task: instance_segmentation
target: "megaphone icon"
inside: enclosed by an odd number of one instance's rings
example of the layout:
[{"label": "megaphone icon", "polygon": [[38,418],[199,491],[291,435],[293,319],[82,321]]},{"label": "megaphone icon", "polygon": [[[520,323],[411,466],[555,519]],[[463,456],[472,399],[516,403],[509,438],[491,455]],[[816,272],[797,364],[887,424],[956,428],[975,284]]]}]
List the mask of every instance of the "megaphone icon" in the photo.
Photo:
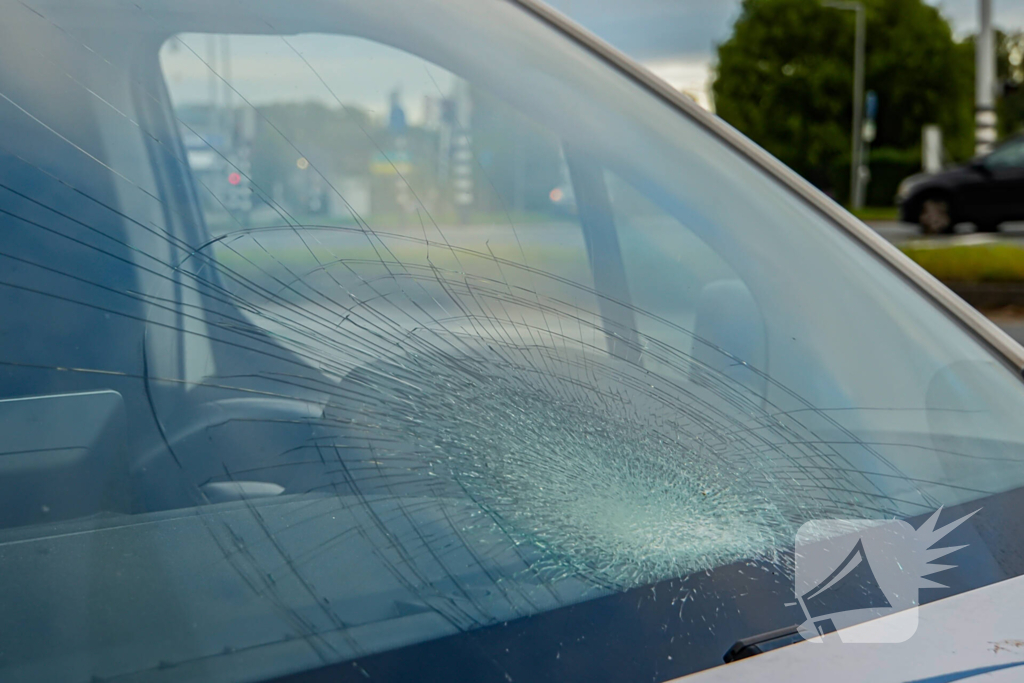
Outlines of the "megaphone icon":
[{"label": "megaphone icon", "polygon": [[836,614],[852,610],[871,609],[892,609],[891,604],[880,587],[872,570],[863,546],[863,540],[859,538],[856,544],[846,557],[832,573],[813,588],[798,597],[807,619],[813,622],[820,635],[835,630],[830,618]]},{"label": "megaphone icon", "polygon": [[[805,617],[797,629],[805,639],[820,642],[823,635],[837,630],[842,643],[903,643],[916,632],[918,621],[919,589],[945,587],[924,577],[951,568],[947,565],[932,564],[933,560],[967,546],[936,547],[939,541],[976,513],[970,513],[940,528],[935,528],[942,509],[935,511],[917,530],[905,520],[811,520],[802,524],[797,534],[795,552],[794,592]],[[836,558],[843,558],[836,567]]]}]

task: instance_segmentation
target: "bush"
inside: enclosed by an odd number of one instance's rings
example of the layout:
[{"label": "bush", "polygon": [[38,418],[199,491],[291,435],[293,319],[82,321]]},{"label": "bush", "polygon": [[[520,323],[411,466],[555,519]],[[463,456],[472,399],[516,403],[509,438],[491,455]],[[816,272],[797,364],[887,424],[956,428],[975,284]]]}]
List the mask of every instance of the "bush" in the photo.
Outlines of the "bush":
[{"label": "bush", "polygon": [[[895,196],[899,183],[908,176],[921,171],[920,148],[913,148],[904,150],[884,147],[870,150],[867,162],[872,175],[865,196],[865,206],[887,207],[895,205]],[[849,188],[850,158],[848,153],[833,164],[829,174],[832,187],[836,188],[834,198],[845,205],[850,205]]]},{"label": "bush", "polygon": [[892,206],[895,202],[895,196],[899,183],[908,176],[921,171],[921,154],[920,149],[901,150],[890,148],[881,148],[871,151],[868,162],[871,173],[871,180],[868,186],[866,196],[866,204],[870,206]]}]

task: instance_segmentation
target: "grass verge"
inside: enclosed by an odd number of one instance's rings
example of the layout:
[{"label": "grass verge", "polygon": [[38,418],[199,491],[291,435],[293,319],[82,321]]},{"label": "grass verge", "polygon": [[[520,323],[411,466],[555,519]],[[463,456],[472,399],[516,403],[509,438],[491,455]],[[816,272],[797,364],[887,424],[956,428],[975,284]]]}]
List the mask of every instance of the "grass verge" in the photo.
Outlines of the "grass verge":
[{"label": "grass verge", "polygon": [[851,209],[851,212],[858,218],[863,221],[894,221],[898,220],[898,209],[895,207],[864,207],[860,209]]},{"label": "grass verge", "polygon": [[1024,248],[1015,245],[1003,243],[992,243],[965,245],[934,246],[910,243],[901,247],[902,251],[938,279],[950,282],[1024,282]]}]

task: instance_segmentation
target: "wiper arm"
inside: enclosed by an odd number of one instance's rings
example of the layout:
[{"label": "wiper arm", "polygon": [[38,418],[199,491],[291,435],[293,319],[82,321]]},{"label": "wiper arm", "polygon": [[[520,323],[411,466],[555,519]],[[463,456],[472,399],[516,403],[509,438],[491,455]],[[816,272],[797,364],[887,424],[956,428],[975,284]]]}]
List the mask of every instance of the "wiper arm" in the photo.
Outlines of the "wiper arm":
[{"label": "wiper arm", "polygon": [[797,624],[741,639],[733,644],[723,657],[724,661],[728,663],[780,648],[800,641],[802,637],[799,633]]}]

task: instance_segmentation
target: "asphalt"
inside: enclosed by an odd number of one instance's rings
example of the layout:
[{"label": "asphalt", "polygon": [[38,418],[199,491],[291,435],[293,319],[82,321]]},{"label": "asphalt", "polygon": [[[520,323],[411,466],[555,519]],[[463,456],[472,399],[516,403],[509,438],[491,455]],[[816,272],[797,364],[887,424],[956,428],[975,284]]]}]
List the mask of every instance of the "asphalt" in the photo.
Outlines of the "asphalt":
[{"label": "asphalt", "polygon": [[970,242],[978,240],[1016,242],[1024,244],[1024,222],[1017,222],[1004,224],[998,233],[976,233],[970,224],[957,225],[955,235],[931,236],[923,236],[917,225],[893,221],[867,221],[867,224],[892,243],[898,244],[914,240],[923,240],[936,243],[947,242]]}]

